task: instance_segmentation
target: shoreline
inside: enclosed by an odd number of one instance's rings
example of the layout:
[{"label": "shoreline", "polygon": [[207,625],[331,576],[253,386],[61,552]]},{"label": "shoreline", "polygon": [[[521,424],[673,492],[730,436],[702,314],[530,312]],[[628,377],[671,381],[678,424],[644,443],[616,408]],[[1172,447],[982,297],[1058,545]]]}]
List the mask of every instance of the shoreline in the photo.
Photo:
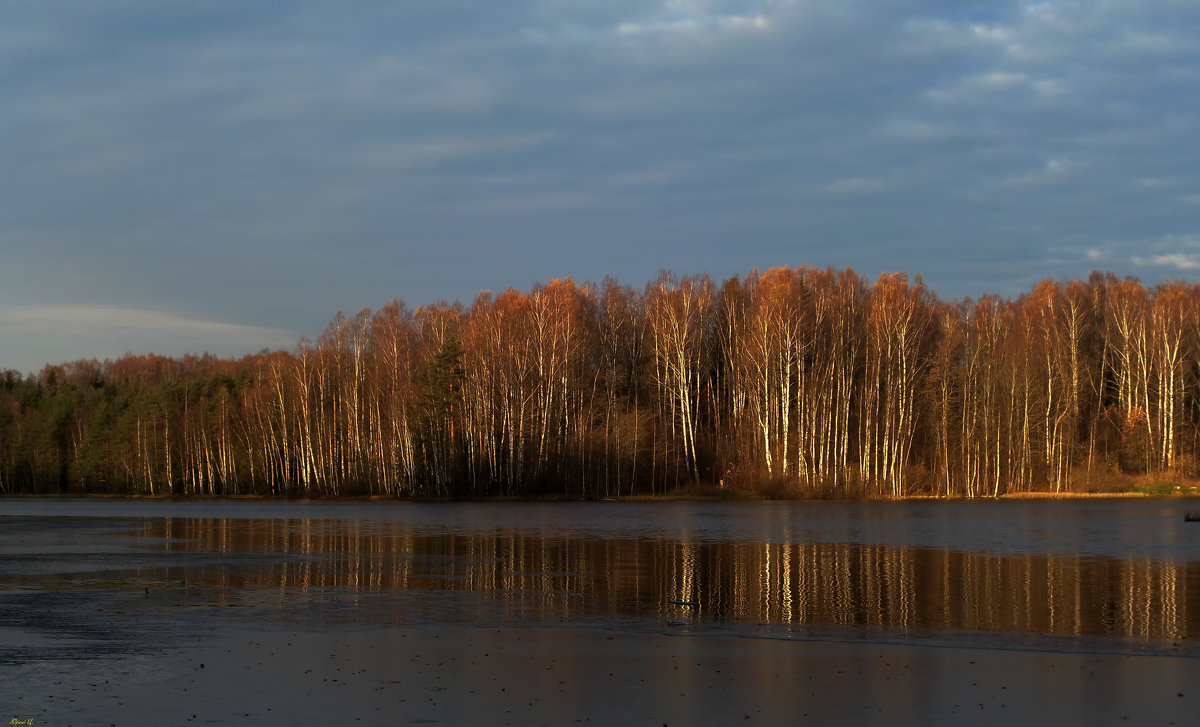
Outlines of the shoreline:
[{"label": "shoreline", "polygon": [[632,503],[711,502],[733,503],[752,502],[885,502],[930,501],[958,502],[1016,500],[1128,499],[1133,498],[1200,499],[1200,491],[1168,493],[1158,493],[1139,491],[1111,492],[1055,492],[1030,491],[1003,493],[998,496],[956,497],[922,494],[897,497],[859,498],[772,498],[753,493],[740,492],[736,495],[676,494],[652,495],[631,495],[596,498],[563,496],[513,497],[505,496],[464,498],[442,497],[438,498],[379,495],[327,496],[292,497],[251,494],[218,495],[87,493],[0,493],[0,501],[7,499],[77,499],[194,502],[360,502],[399,502],[425,504],[454,503]]}]

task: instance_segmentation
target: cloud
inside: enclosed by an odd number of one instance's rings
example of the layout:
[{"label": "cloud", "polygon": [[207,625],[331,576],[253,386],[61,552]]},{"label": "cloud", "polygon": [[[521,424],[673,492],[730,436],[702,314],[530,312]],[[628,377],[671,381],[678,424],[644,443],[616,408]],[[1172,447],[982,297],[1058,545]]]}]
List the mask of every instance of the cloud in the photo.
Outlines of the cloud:
[{"label": "cloud", "polygon": [[437,137],[387,142],[375,145],[363,145],[353,162],[359,165],[398,168],[435,167],[449,162],[480,158],[490,155],[527,152],[554,139],[556,134],[549,132],[528,133],[492,136],[479,135],[460,137]]},{"label": "cloud", "polygon": [[484,212],[495,212],[509,214],[526,214],[567,209],[588,205],[591,200],[584,194],[565,192],[535,195],[515,196],[495,196],[470,204],[469,209]]},{"label": "cloud", "polygon": [[1016,34],[1011,27],[1000,25],[989,25],[981,23],[972,23],[965,28],[971,37],[983,42],[1004,45],[1012,43]]},{"label": "cloud", "polygon": [[627,53],[631,50],[654,51],[651,56],[671,55],[686,47],[688,52],[707,46],[712,42],[732,38],[748,39],[777,29],[779,23],[798,3],[794,0],[663,0],[655,3],[577,3],[551,4],[545,12],[536,13],[531,23],[520,29],[519,37],[543,47],[597,49]]},{"label": "cloud", "polygon": [[[994,70],[988,72],[962,77],[949,84],[931,89],[927,93],[932,100],[943,103],[988,103],[997,101],[999,97],[1009,94],[1023,92],[1035,87],[1024,73]],[[1036,87],[1042,95],[1051,95],[1055,92],[1053,82],[1042,81]]]},{"label": "cloud", "polygon": [[610,185],[617,187],[641,188],[646,187],[662,187],[688,179],[694,171],[693,165],[679,164],[671,164],[636,168],[620,171],[609,176],[606,181]]},{"label": "cloud", "polygon": [[827,185],[826,190],[831,193],[851,195],[876,193],[887,189],[891,186],[887,181],[875,178],[860,177],[837,179]]},{"label": "cloud", "polygon": [[791,3],[777,0],[752,0],[748,2],[728,2],[724,0],[664,0],[657,7],[635,18],[625,19],[617,22],[614,29],[617,36],[628,38],[643,36],[650,36],[661,40],[742,31],[765,31],[773,26],[772,16]]},{"label": "cloud", "polygon": [[1141,267],[1162,267],[1178,270],[1200,270],[1200,234],[1181,235],[1175,234],[1167,234],[1160,237],[1126,242],[1124,246],[1137,250],[1139,254],[1133,254],[1130,258],[1134,265]]},{"label": "cloud", "polygon": [[175,4],[140,1],[116,4],[23,4],[6,13],[0,41],[6,112],[0,115],[0,241],[0,306],[122,300],[133,306],[96,323],[111,339],[64,327],[86,315],[78,309],[5,338],[0,357],[42,352],[47,360],[121,354],[128,348],[190,350],[204,337],[258,348],[259,332],[142,323],[160,339],[118,327],[141,311],[187,311],[187,320],[256,322],[288,343],[293,330],[315,337],[334,310],[375,306],[399,294],[414,306],[564,275],[597,280],[610,273],[638,286],[666,266],[723,277],[783,263],[918,272],[945,297],[1018,289],[1038,276],[1083,277],[1101,260],[1118,274],[1165,275],[1200,250],[1162,237],[1162,229],[1194,230],[1199,194],[1200,48],[1189,35],[1200,19],[1196,3],[987,3],[742,0],[534,0],[356,4],[348,10],[324,2]]},{"label": "cloud", "polygon": [[1010,179],[1005,183],[1010,186],[1033,186],[1049,184],[1061,181],[1072,174],[1076,166],[1070,161],[1059,158],[1051,158],[1037,171]]},{"label": "cloud", "polygon": [[753,15],[716,15],[697,17],[684,17],[665,20],[656,20],[641,22],[622,22],[616,28],[617,35],[625,37],[648,35],[668,38],[683,35],[694,35],[705,32],[712,32],[746,30],[767,30],[771,24],[770,20],[762,14]]},{"label": "cloud", "polygon": [[928,16],[905,19],[900,28],[899,47],[905,54],[932,54],[961,53],[993,55],[1011,52],[1020,48],[1021,35],[1019,27],[1001,23],[983,23]]},{"label": "cloud", "polygon": [[115,305],[50,304],[0,307],[0,339],[6,340],[5,359],[0,364],[30,371],[47,362],[60,362],[81,357],[102,359],[117,358],[129,352],[179,356],[187,353],[237,356],[265,349],[289,348],[295,345],[298,335],[279,329],[195,318],[164,310]]},{"label": "cloud", "polygon": [[1180,270],[1191,270],[1200,269],[1200,254],[1193,254],[1173,253],[1152,256],[1148,257],[1134,256],[1133,261],[1139,265],[1152,265],[1169,267]]},{"label": "cloud", "polygon": [[982,74],[981,74],[968,81],[982,88],[1001,89],[1025,85],[1028,80],[1024,74],[1004,71],[996,71]]},{"label": "cloud", "polygon": [[455,113],[484,112],[502,97],[503,89],[497,87],[486,68],[477,69],[474,73],[466,73],[452,64],[433,62],[408,54],[389,52],[349,70],[347,96],[364,105],[371,106],[379,104],[382,98],[405,109]]},{"label": "cloud", "polygon": [[934,123],[916,120],[890,120],[882,126],[879,133],[884,136],[906,141],[919,142],[943,142],[960,135],[964,132],[948,124]]}]

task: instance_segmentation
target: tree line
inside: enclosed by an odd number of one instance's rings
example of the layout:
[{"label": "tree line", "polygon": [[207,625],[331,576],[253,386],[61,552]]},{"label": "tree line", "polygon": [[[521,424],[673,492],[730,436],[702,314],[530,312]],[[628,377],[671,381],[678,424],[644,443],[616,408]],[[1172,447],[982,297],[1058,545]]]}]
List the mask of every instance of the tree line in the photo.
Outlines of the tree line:
[{"label": "tree line", "polygon": [[870,283],[850,270],[781,267],[717,283],[705,276],[679,277],[665,272],[641,291],[608,278],[598,285],[558,279],[525,292],[481,293],[471,306],[441,303],[409,310],[400,299],[353,316],[337,314],[315,343],[233,359],[141,355],[49,365],[36,375],[0,374],[0,491],[231,495],[533,496],[607,497],[710,486],[789,496],[899,497],[917,494],[976,497],[1024,491],[1066,492],[1098,488],[1122,476],[1150,474],[1177,480],[1196,477],[1200,461],[1200,286],[1176,281],[1150,287],[1098,271],[1086,281],[1044,281],[1016,299],[941,300],[920,281],[895,272]]}]

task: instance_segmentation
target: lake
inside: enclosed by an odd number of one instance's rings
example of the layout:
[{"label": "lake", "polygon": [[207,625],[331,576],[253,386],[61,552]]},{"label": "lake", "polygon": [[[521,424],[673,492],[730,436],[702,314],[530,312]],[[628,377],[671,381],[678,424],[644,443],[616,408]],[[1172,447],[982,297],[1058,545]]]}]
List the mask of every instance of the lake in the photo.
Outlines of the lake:
[{"label": "lake", "polygon": [[447,624],[593,629],[598,631],[965,645],[1006,648],[1196,655],[1200,646],[1200,523],[1184,523],[1188,500],[1157,499],[967,502],[747,502],[586,503],[228,502],[0,499],[0,663],[87,658],[173,643],[180,625],[226,608],[242,622],[429,626]]}]

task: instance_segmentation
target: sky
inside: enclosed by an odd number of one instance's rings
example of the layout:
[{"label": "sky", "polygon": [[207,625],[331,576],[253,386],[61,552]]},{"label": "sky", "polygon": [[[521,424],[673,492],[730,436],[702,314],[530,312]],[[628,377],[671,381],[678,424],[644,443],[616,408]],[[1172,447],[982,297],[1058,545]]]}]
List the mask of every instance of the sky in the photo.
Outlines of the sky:
[{"label": "sky", "polygon": [[316,338],[336,312],[376,308],[399,296],[412,308],[567,277],[600,282],[607,274],[640,289],[663,269],[721,279],[779,265],[852,268],[871,280],[886,270],[919,275],[941,297],[1017,296],[1045,278],[1085,278],[1096,268],[1154,283],[1200,275],[1200,4],[1192,0],[1025,2],[946,0],[454,0],[389,2],[104,0],[0,2],[0,368],[35,373],[46,363],[144,353],[236,356]]}]

